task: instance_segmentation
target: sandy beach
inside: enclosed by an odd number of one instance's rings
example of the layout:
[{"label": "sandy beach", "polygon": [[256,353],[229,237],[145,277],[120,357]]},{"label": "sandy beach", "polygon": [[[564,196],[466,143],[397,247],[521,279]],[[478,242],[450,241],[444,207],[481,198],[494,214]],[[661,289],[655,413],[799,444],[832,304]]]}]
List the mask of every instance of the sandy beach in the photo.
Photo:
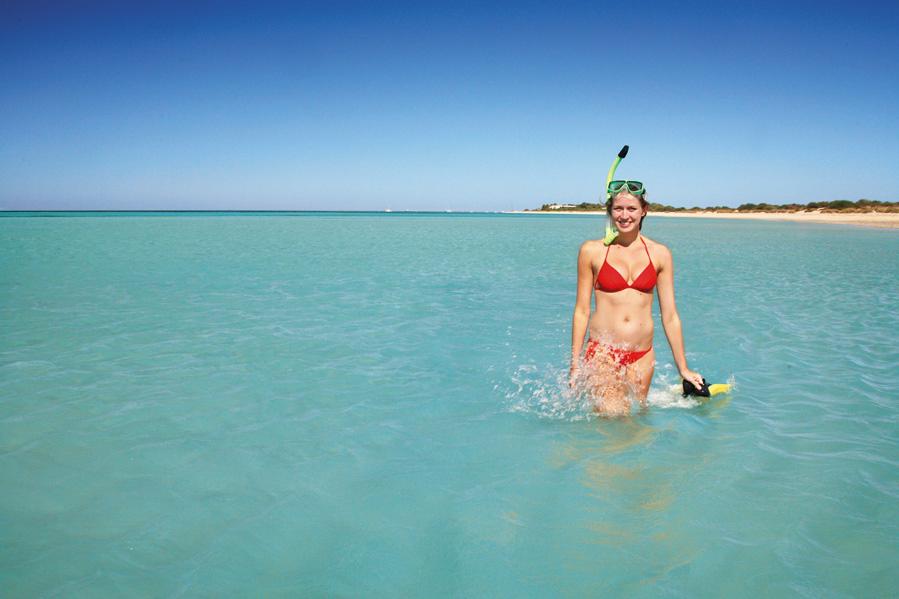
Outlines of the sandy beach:
[{"label": "sandy beach", "polygon": [[[737,219],[788,221],[814,223],[841,224],[880,228],[899,228],[899,213],[881,213],[877,212],[859,213],[829,213],[817,211],[795,212],[757,212],[747,213],[703,211],[696,212],[690,211],[682,212],[650,212],[651,217],[692,218]],[[530,214],[590,214],[601,215],[605,212],[563,211],[515,211],[515,213]]]}]

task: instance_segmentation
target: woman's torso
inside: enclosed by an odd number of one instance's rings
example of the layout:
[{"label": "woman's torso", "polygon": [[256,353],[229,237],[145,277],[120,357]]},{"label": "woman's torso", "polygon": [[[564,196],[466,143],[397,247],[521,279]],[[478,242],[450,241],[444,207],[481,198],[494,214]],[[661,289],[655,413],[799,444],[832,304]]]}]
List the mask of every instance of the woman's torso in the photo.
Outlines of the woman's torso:
[{"label": "woman's torso", "polygon": [[590,337],[599,341],[633,349],[645,349],[652,345],[653,334],[652,303],[657,272],[650,248],[654,245],[639,238],[627,247],[614,244],[607,247],[598,242],[599,249],[593,261],[593,275],[595,298],[595,308],[588,325]]}]

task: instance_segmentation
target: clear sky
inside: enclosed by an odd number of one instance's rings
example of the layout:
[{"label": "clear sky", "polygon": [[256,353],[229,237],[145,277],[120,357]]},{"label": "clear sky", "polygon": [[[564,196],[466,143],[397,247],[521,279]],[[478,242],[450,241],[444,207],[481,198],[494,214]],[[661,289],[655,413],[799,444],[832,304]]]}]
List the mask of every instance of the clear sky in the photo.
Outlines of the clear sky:
[{"label": "clear sky", "polygon": [[0,2],[0,209],[352,209],[500,210],[536,207],[545,202],[597,201],[611,160],[625,142],[632,149],[617,174],[646,182],[650,200],[680,206],[870,198],[899,202],[899,2],[884,2],[690,2],[385,2],[57,2]]}]

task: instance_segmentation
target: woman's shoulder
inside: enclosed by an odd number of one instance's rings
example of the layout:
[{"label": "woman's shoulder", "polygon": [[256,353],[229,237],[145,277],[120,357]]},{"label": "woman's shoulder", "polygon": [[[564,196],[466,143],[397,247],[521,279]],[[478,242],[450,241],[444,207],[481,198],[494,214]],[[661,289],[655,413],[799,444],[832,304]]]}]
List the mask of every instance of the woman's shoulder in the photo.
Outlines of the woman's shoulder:
[{"label": "woman's shoulder", "polygon": [[603,247],[605,247],[601,239],[590,239],[583,242],[580,247],[579,253],[583,254],[587,254],[591,255],[600,252]]},{"label": "woman's shoulder", "polygon": [[666,261],[671,259],[671,253],[669,248],[660,242],[656,241],[645,236],[643,237],[651,256],[659,261],[665,260]]}]

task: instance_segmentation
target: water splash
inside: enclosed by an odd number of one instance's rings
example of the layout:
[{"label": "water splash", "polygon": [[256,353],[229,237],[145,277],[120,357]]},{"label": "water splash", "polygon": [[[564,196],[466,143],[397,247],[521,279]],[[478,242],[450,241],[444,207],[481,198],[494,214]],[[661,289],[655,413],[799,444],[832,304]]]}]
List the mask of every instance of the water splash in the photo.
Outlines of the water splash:
[{"label": "water splash", "polygon": [[[588,370],[582,369],[573,381],[569,380],[569,370],[548,364],[541,368],[534,364],[526,364],[518,367],[511,377],[504,394],[510,411],[535,414],[541,418],[557,420],[577,421],[593,419],[599,417],[595,410],[596,402],[591,392],[596,383],[594,375]],[[632,403],[632,412],[640,407],[635,399]],[[617,383],[627,384],[622,373]],[[634,390],[630,389],[630,395],[634,396]],[[500,388],[499,384],[494,387]]]},{"label": "water splash", "polygon": [[[504,395],[510,411],[534,414],[542,418],[573,421],[584,420],[594,417],[592,404],[587,394],[579,393],[576,385],[573,389],[569,384],[569,374],[567,370],[548,364],[541,368],[534,364],[524,364],[517,368],[506,385]],[[494,387],[499,390],[504,385],[498,384]]]},{"label": "water splash", "polygon": [[[535,364],[524,364],[517,367],[506,384],[498,383],[493,388],[503,391],[509,411],[532,414],[544,419],[571,421],[591,420],[598,417],[594,408],[595,402],[590,392],[589,375],[580,374],[570,386],[568,370],[551,364],[541,367]],[[662,409],[694,409],[708,402],[705,398],[683,397],[680,378],[676,371],[669,365],[658,370],[647,396],[648,407]],[[730,376],[726,382],[732,386],[730,394],[732,394],[736,384],[734,377]],[[639,410],[638,401],[632,400],[632,414]]]}]

